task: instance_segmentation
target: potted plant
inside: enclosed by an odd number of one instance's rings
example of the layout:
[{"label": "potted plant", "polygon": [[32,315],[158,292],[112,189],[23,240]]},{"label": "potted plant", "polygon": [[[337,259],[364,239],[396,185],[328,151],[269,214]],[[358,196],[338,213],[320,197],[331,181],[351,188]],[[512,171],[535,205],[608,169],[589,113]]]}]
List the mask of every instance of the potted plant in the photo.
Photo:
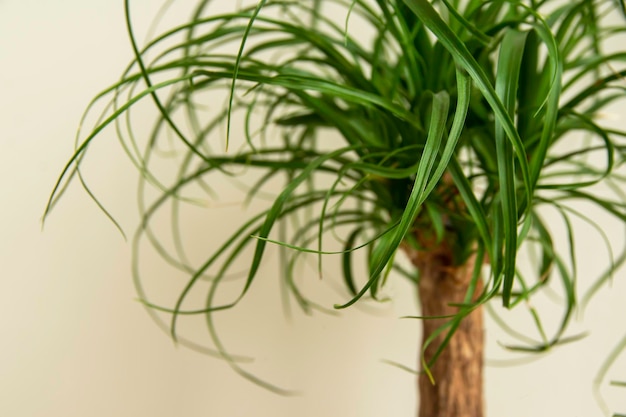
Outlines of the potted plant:
[{"label": "potted plant", "polygon": [[[147,298],[136,261],[134,271],[140,299],[152,310],[169,314],[171,334],[176,340],[181,316],[204,315],[217,353],[242,375],[272,390],[281,390],[249,373],[223,346],[212,322],[221,310],[234,308],[248,294],[270,244],[281,247],[284,286],[305,312],[316,307],[301,289],[295,272],[299,261],[313,257],[320,275],[327,257],[339,258],[346,298],[333,307],[341,310],[363,300],[383,300],[385,283],[402,275],[414,283],[420,302],[424,341],[419,349],[419,416],[483,416],[483,306],[490,302],[529,310],[541,338],[522,337],[515,350],[539,352],[580,337],[566,332],[574,312],[625,262],[626,251],[615,254],[607,241],[611,261],[584,295],[578,295],[573,218],[588,223],[605,236],[600,226],[570,203],[581,200],[624,222],[626,218],[623,169],[626,132],[601,122],[601,113],[624,98],[625,51],[605,52],[606,40],[624,35],[623,19],[612,25],[607,18],[625,10],[619,1],[554,1],[362,0],[262,1],[232,12],[214,13],[210,1],[200,1],[189,21],[139,46],[126,0],[126,20],[135,58],[118,82],[95,97],[86,114],[100,101],[111,100],[94,127],[77,141],[76,149],[56,183],[46,210],[47,215],[73,179],[78,180],[106,213],[81,176],[81,162],[98,134],[109,125],[117,127],[120,142],[141,175],[140,194],[141,223],[133,242],[136,251],[145,240],[173,267],[189,276],[173,305],[162,305]],[[213,185],[225,179],[246,190],[248,202],[267,203],[240,225],[198,264],[189,262],[178,224],[181,207],[213,197]],[[554,290],[555,281],[561,291],[563,316],[551,335],[544,328],[540,314],[527,302],[538,293]],[[154,235],[150,223],[164,210],[173,213],[171,250]],[[144,100],[153,103],[159,114],[149,132],[135,132],[145,123],[132,120],[131,111]],[[226,301],[217,294],[244,262],[247,267],[238,293]],[[565,223],[565,244],[557,243],[545,214],[550,207]],[[202,305],[190,304],[199,292],[205,295]],[[625,341],[608,358],[613,361]]]}]

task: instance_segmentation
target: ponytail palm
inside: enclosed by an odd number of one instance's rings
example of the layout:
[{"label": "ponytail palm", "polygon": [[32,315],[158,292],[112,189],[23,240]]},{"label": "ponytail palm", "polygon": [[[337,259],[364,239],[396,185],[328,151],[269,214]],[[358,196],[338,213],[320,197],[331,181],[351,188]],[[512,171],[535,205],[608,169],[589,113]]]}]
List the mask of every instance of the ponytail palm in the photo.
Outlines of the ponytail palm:
[{"label": "ponytail palm", "polygon": [[[305,312],[317,307],[300,287],[295,275],[297,262],[313,257],[320,272],[327,256],[340,257],[345,295],[334,307],[342,310],[364,299],[382,300],[385,283],[403,274],[416,285],[421,301],[425,340],[420,351],[420,416],[482,416],[482,305],[494,300],[509,309],[522,305],[557,280],[562,291],[563,316],[553,335],[545,332],[539,315],[531,309],[541,339],[523,338],[515,349],[540,352],[575,338],[566,331],[578,303],[574,219],[596,224],[570,203],[581,200],[626,223],[626,198],[623,193],[626,132],[604,125],[599,116],[624,99],[626,50],[603,52],[607,40],[625,35],[623,14],[611,24],[624,5],[614,1],[495,1],[360,0],[262,1],[229,13],[214,13],[210,1],[200,1],[189,21],[139,46],[126,2],[128,30],[136,57],[118,82],[97,96],[90,107],[109,99],[108,106],[92,130],[79,136],[74,154],[56,184],[46,212],[52,208],[72,180],[78,179],[93,197],[81,174],[81,162],[102,129],[114,125],[124,149],[141,174],[140,195],[141,223],[133,240],[137,256],[142,242],[148,241],[172,267],[189,274],[185,285],[173,305],[162,305],[147,299],[138,266],[134,275],[141,300],[153,310],[169,313],[171,336],[178,339],[177,324],[186,315],[204,315],[216,352],[238,372],[272,390],[282,391],[248,373],[223,345],[212,323],[219,311],[236,307],[256,280],[269,245],[279,245],[284,254],[282,277],[286,289]],[[224,180],[247,190],[247,202],[261,209],[233,229],[233,233],[199,263],[189,262],[178,224],[181,207],[215,199],[214,186]],[[142,101],[152,102],[159,114],[145,140],[140,140],[132,110]],[[151,228],[155,217],[171,210],[173,249],[162,243]],[[544,213],[549,206],[563,218],[569,244],[558,246]],[[242,264],[248,265],[238,293],[225,302],[218,292]],[[625,252],[615,255],[609,244],[612,262],[585,296],[591,296],[626,259]],[[522,269],[518,256],[533,253],[535,261]],[[408,257],[415,272],[401,265]],[[192,304],[203,291],[205,303]]]}]

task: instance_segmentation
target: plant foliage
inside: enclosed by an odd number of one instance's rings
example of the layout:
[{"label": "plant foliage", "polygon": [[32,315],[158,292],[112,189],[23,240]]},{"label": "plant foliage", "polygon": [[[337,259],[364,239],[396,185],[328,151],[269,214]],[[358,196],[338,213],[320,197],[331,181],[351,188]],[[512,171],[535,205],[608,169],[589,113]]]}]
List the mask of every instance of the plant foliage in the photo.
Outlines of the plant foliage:
[{"label": "plant foliage", "polygon": [[[523,304],[556,281],[564,299],[561,323],[551,336],[545,333],[539,314],[529,307],[542,339],[523,338],[519,350],[542,351],[572,338],[564,334],[577,306],[596,292],[626,260],[626,251],[616,253],[607,241],[611,264],[591,285],[588,294],[578,294],[574,222],[585,221],[605,236],[600,226],[569,203],[580,201],[626,223],[624,184],[625,131],[604,124],[601,116],[624,99],[626,50],[604,52],[607,39],[624,37],[624,3],[606,0],[548,1],[372,0],[262,1],[229,13],[215,14],[210,1],[200,1],[188,22],[159,35],[142,46],[137,40],[126,0],[126,19],[135,57],[118,82],[97,95],[86,113],[103,100],[109,105],[91,131],[79,133],[75,152],[54,187],[46,212],[54,206],[72,180],[82,180],[80,166],[87,151],[103,129],[113,125],[126,152],[141,174],[140,195],[142,221],[133,241],[138,254],[139,241],[148,240],[169,264],[190,275],[174,305],[156,305],[145,298],[137,266],[135,276],[140,297],[151,308],[171,314],[170,330],[174,339],[181,315],[204,314],[217,350],[239,372],[256,381],[227,353],[212,325],[215,312],[236,306],[254,283],[268,245],[277,244],[284,248],[284,284],[305,312],[313,306],[294,279],[294,265],[308,253],[316,255],[321,272],[323,255],[332,253],[340,257],[348,297],[335,307],[346,308],[364,297],[378,299],[401,245],[420,246],[415,234],[450,240],[455,249],[455,263],[462,264],[475,252],[485,264],[485,290],[476,302],[462,306],[458,317],[496,297],[508,308]],[[240,173],[253,173],[254,181],[247,183],[248,201],[269,201],[259,213],[251,216],[199,265],[190,265],[178,237],[179,206],[214,198],[212,186],[221,177],[238,183]],[[136,104],[150,100],[159,112],[146,141],[139,140],[131,114]],[[239,294],[227,303],[215,302],[216,293],[229,274],[238,271],[242,262],[249,264]],[[150,228],[155,215],[167,208],[173,212],[172,226],[175,249],[166,249]],[[558,244],[544,215],[549,207],[562,218],[568,238],[565,245]],[[368,275],[364,281],[354,276],[356,253],[365,253]],[[187,309],[192,292],[206,289],[205,305]],[[526,250],[537,259],[531,269],[522,269],[517,257]],[[173,180],[158,169],[166,158],[172,161],[176,173]],[[330,233],[343,247],[329,251],[324,244]],[[232,133],[240,127],[245,143],[238,143]],[[174,156],[163,157],[163,149],[175,149]],[[158,190],[158,197],[149,199],[147,189]],[[277,181],[284,181],[279,194],[273,194]]]}]

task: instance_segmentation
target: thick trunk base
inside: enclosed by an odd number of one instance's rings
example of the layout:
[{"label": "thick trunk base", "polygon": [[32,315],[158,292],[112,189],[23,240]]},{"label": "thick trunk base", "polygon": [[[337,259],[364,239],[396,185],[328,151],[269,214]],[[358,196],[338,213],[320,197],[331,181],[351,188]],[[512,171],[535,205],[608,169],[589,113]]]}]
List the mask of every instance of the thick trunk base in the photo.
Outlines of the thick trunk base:
[{"label": "thick trunk base", "polygon": [[[430,368],[435,384],[431,382],[427,374],[422,372],[419,377],[419,417],[484,417],[483,392],[483,322],[482,309],[478,308],[463,319],[449,343]],[[471,279],[474,262],[473,256],[464,265],[454,266],[451,252],[444,244],[433,250],[422,252],[406,250],[412,262],[420,270],[419,294],[423,316],[450,316],[458,312],[458,308],[451,305],[463,302]],[[450,320],[445,318],[423,320],[423,341],[427,340],[438,328]],[[425,352],[426,363],[430,362],[447,333],[447,328],[429,344]],[[477,287],[476,293],[482,289]]]}]

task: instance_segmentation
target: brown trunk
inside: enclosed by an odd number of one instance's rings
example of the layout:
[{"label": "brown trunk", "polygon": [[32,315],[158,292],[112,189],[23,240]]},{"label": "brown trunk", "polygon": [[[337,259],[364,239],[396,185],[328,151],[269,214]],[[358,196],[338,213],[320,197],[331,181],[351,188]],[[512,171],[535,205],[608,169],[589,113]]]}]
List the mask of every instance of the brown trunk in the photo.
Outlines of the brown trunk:
[{"label": "brown trunk", "polygon": [[[423,371],[419,377],[419,417],[480,417],[484,416],[482,372],[483,368],[483,325],[482,310],[478,308],[466,317],[462,321],[448,345],[430,368],[435,383],[434,385]],[[458,312],[458,308],[450,305],[463,302],[471,277],[475,259],[471,257],[464,265],[454,266],[452,252],[445,244],[439,244],[434,250],[424,251],[405,248],[412,262],[419,270],[419,296],[421,303],[423,316],[449,316]],[[423,341],[427,340],[437,329],[449,319],[427,319],[423,321]],[[426,348],[425,359],[428,364],[448,331],[444,331]],[[477,293],[482,289],[476,288]]]}]

